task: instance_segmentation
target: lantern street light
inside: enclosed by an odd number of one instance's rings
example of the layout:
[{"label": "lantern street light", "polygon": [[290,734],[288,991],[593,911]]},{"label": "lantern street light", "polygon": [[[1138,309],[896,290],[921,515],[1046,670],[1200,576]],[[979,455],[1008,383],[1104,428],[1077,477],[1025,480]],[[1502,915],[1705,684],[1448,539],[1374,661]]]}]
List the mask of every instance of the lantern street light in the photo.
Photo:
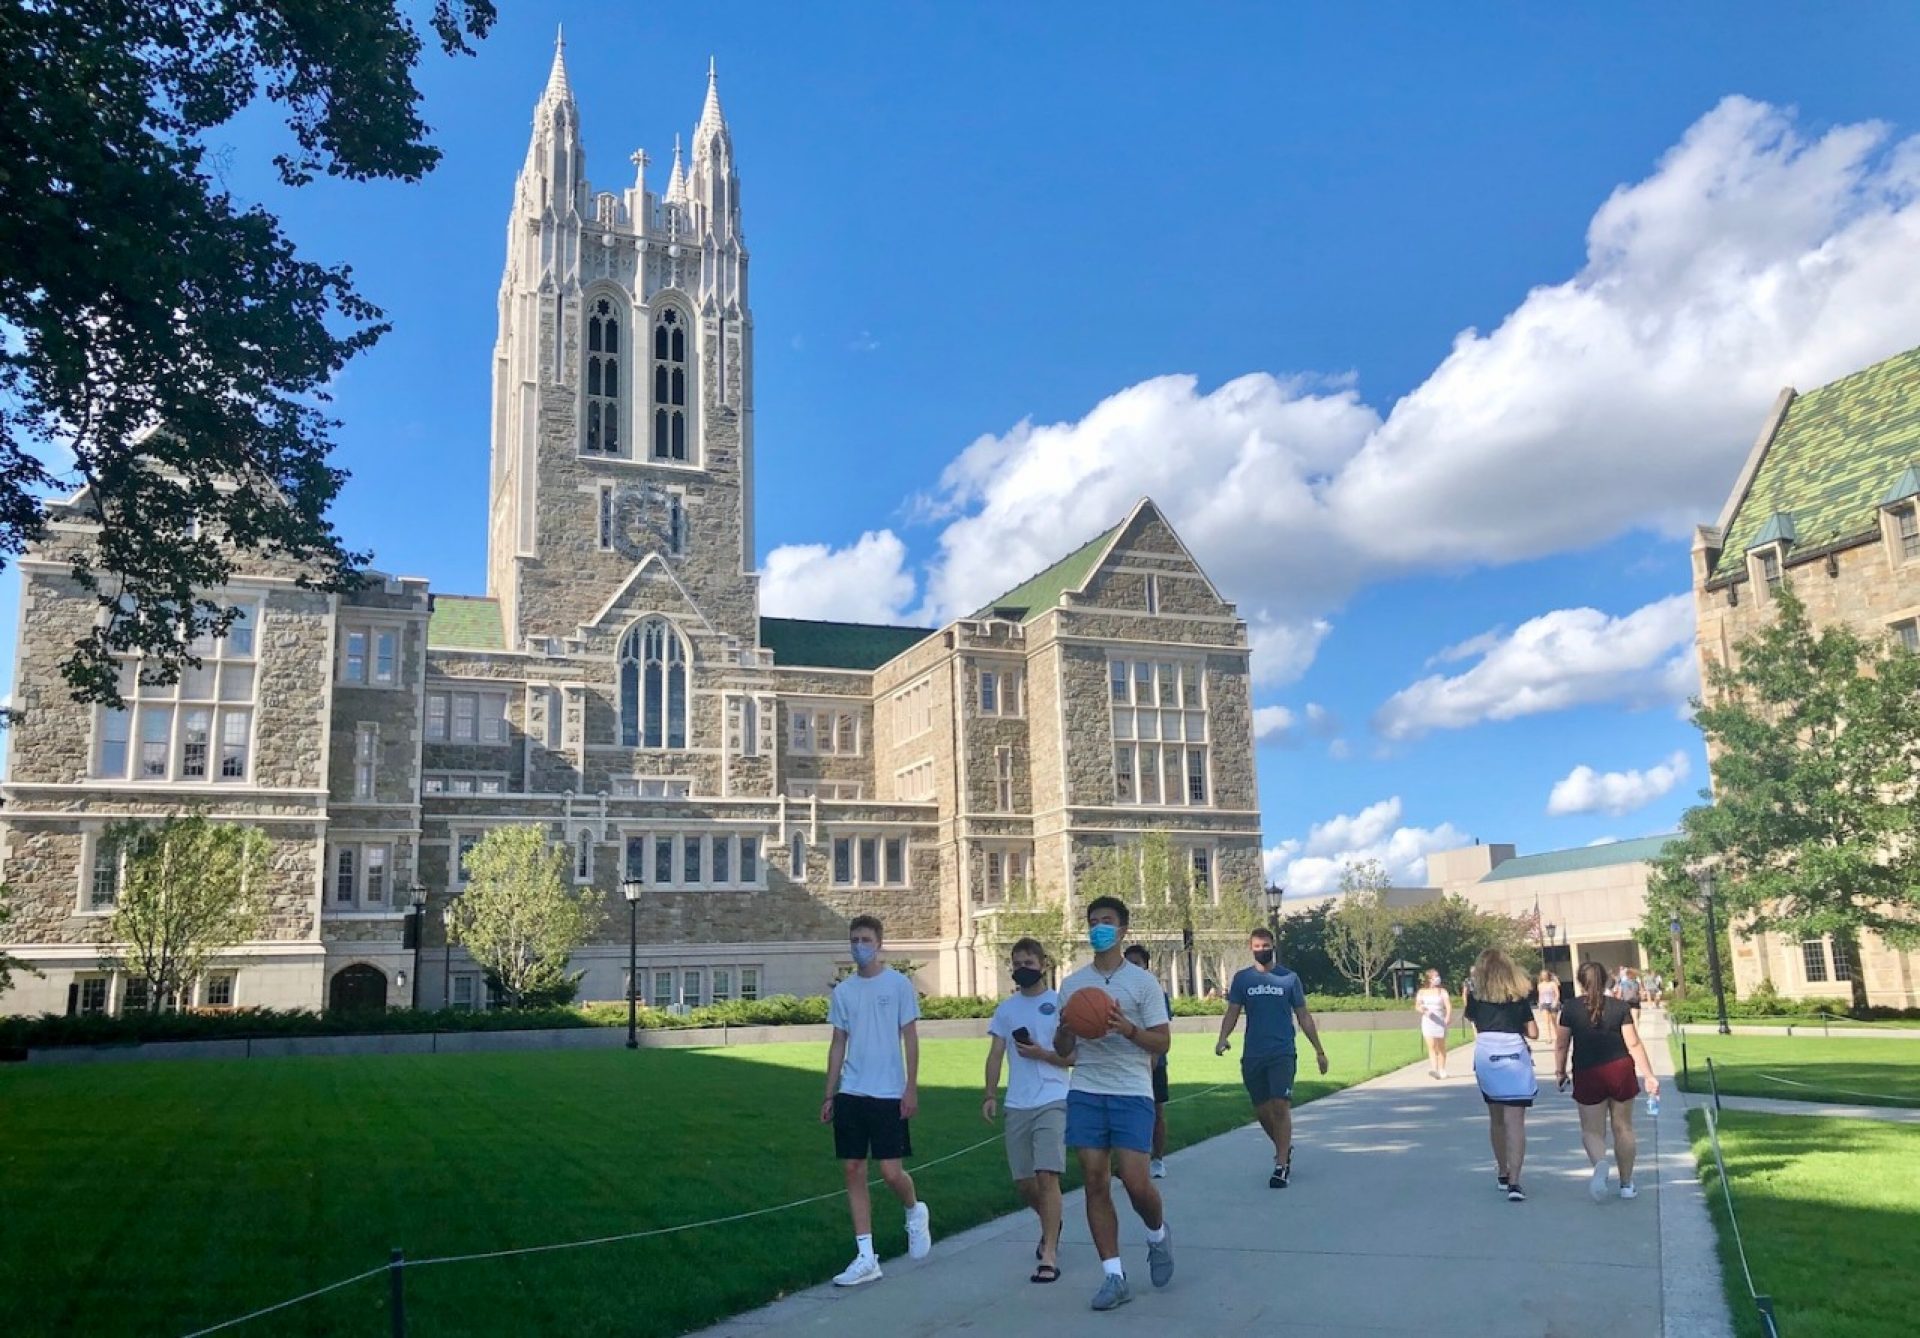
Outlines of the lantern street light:
[{"label": "lantern street light", "polygon": [[423,938],[427,900],[425,887],[416,883],[411,887],[412,899],[411,904],[413,948],[413,976],[411,996],[411,1006],[416,1012],[419,1008],[419,964]]},{"label": "lantern street light", "polygon": [[622,885],[622,891],[630,910],[630,943],[628,988],[629,996],[629,1033],[626,1045],[629,1050],[638,1048],[637,1031],[637,907],[645,886],[639,878],[627,878]]},{"label": "lantern street light", "polygon": [[1265,890],[1265,896],[1269,929],[1273,933],[1277,950],[1280,928],[1281,911],[1285,888],[1275,885],[1268,885]]}]

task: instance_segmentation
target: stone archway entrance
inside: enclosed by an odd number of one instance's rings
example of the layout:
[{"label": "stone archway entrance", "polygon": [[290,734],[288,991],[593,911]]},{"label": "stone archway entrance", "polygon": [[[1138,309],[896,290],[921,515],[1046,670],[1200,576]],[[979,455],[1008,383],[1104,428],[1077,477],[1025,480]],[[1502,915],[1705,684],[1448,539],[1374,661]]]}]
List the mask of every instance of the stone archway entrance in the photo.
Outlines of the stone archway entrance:
[{"label": "stone archway entrance", "polygon": [[330,1010],[353,1010],[384,1009],[387,1005],[387,976],[376,968],[365,964],[353,964],[333,975],[328,992],[328,1006]]}]

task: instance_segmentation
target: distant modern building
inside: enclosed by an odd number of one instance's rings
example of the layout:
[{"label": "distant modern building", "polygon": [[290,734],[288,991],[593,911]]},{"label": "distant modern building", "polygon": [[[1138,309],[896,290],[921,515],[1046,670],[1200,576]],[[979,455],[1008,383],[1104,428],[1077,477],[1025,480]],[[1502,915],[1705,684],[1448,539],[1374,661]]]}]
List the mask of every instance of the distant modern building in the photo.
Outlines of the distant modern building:
[{"label": "distant modern building", "polygon": [[1538,935],[1549,965],[1564,979],[1572,979],[1579,966],[1589,960],[1599,961],[1611,971],[1623,966],[1650,966],[1633,934],[1644,918],[1649,870],[1671,837],[1660,836],[1519,856],[1512,844],[1479,844],[1427,856],[1428,879],[1446,894],[1462,896],[1483,911],[1530,920],[1538,911]]},{"label": "distant modern building", "polygon": [[[15,901],[9,948],[45,974],[18,975],[0,1010],[114,1012],[126,1003],[126,975],[101,966],[101,930],[121,888],[122,863],[102,834],[110,820],[192,811],[261,827],[273,841],[268,925],[195,985],[191,1006],[484,1003],[480,971],[443,937],[441,911],[464,888],[466,852],[492,827],[535,824],[569,851],[575,880],[609,898],[607,923],[575,960],[586,998],[620,998],[629,987],[623,881],[642,881],[638,994],[658,1007],[826,990],[846,958],[846,918],[868,910],[886,919],[890,949],[929,993],[992,992],[1001,984],[990,924],[1010,892],[1026,883],[1074,904],[1077,878],[1101,850],[1165,830],[1201,889],[1261,885],[1247,631],[1150,500],[1001,598],[942,628],[858,625],[761,616],[754,562],[753,324],[734,146],[711,74],[687,164],[677,146],[664,193],[648,187],[644,154],[624,190],[589,185],[576,104],[557,51],[509,212],[494,359],[486,595],[437,594],[420,578],[383,577],[342,597],[299,589],[290,570],[256,562],[217,594],[241,615],[176,686],[141,686],[129,660],[122,711],[75,705],[56,667],[100,612],[61,554],[91,535],[81,506],[57,507],[49,540],[26,554],[0,856]],[[419,948],[405,938],[413,905],[425,904]]]},{"label": "distant modern building", "polygon": [[[1867,636],[1897,638],[1910,650],[1920,651],[1920,352],[1917,347],[1804,394],[1782,389],[1714,526],[1699,526],[1691,549],[1700,663],[1726,663],[1733,647],[1771,621],[1773,591],[1790,580],[1816,626],[1842,623]],[[1850,999],[1858,970],[1870,1003],[1898,1006],[1920,1005],[1920,953],[1895,950],[1870,933],[1862,938],[1859,963],[1850,962],[1828,936],[1803,940],[1769,933],[1734,937],[1734,976],[1742,993],[1769,979],[1783,995]]]}]

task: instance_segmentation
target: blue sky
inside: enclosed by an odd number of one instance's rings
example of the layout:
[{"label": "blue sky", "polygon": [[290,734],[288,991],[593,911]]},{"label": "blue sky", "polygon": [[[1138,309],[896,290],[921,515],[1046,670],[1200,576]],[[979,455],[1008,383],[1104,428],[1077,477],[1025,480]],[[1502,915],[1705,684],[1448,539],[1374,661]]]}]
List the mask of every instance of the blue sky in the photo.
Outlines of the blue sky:
[{"label": "blue sky", "polygon": [[[396,329],[339,381],[340,461],[354,473],[336,516],[350,542],[450,593],[483,590],[489,363],[508,197],[561,20],[595,186],[627,185],[631,150],[646,147],[662,182],[674,135],[691,131],[713,54],[741,169],[755,320],[759,530],[769,612],[893,619],[937,618],[982,601],[1154,494],[1256,633],[1262,795],[1271,872],[1302,891],[1325,884],[1343,859],[1379,856],[1403,879],[1420,877],[1423,852],[1477,836],[1537,850],[1667,830],[1703,780],[1704,758],[1680,708],[1692,682],[1687,527],[1712,520],[1779,385],[1811,386],[1920,341],[1919,88],[1910,76],[1920,13],[1899,5],[1787,6],[1426,7],[708,6],[516,3],[475,60],[426,62],[426,112],[446,161],[420,185],[273,187],[271,118],[251,115],[228,130],[230,186],[279,210],[309,256],[348,263]],[[6,573],[0,627],[11,637],[18,582]]]}]

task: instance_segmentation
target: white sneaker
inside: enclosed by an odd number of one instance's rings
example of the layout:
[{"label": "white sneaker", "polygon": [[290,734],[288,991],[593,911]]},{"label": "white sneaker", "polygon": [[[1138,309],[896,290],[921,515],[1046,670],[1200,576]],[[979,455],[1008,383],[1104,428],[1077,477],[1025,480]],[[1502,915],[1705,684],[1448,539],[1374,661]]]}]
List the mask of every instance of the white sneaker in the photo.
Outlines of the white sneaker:
[{"label": "white sneaker", "polygon": [[1590,1177],[1588,1191],[1595,1203],[1604,1201],[1608,1187],[1608,1172],[1607,1163],[1603,1160],[1593,1167]]},{"label": "white sneaker", "polygon": [[1162,1179],[1166,1177],[1166,1168],[1164,1159],[1152,1158],[1150,1162],[1150,1179]]},{"label": "white sneaker", "polygon": [[852,1287],[881,1280],[883,1274],[876,1257],[862,1254],[857,1256],[848,1267],[832,1279],[833,1285],[841,1287]]},{"label": "white sneaker", "polygon": [[1619,1193],[1619,1197],[1624,1200],[1630,1200],[1637,1197],[1637,1190],[1635,1186],[1631,1184],[1623,1184],[1620,1189]]},{"label": "white sneaker", "polygon": [[905,1213],[909,1257],[916,1260],[923,1259],[929,1255],[933,1243],[930,1228],[930,1214],[928,1206],[922,1200]]}]

